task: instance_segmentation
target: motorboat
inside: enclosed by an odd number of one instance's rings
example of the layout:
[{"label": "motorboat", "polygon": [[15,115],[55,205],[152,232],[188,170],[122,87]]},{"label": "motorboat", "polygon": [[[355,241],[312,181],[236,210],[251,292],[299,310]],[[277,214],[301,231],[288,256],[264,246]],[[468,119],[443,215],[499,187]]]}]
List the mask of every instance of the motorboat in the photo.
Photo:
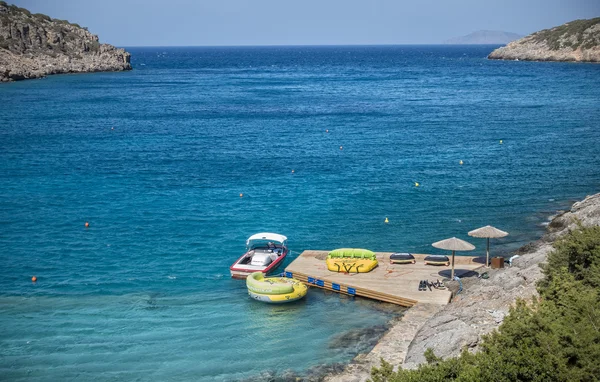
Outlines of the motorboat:
[{"label": "motorboat", "polygon": [[265,232],[252,235],[247,239],[246,246],[246,251],[230,268],[232,278],[245,278],[252,273],[259,272],[266,274],[274,270],[282,263],[288,252],[287,243],[287,237],[276,233],[270,233]]}]

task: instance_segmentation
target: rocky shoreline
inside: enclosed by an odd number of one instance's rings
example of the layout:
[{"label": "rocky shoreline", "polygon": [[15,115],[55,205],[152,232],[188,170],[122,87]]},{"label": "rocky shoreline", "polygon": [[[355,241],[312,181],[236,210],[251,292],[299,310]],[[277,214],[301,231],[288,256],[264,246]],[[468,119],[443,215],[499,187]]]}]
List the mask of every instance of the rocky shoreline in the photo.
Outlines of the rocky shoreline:
[{"label": "rocky shoreline", "polygon": [[53,19],[45,15],[39,14],[31,14],[28,10],[0,1],[0,82],[7,82],[27,79],[40,78],[52,74],[131,70],[130,54],[124,50],[108,44],[101,44],[97,36],[78,25],[62,20]]},{"label": "rocky shoreline", "polygon": [[536,32],[521,39],[514,41],[503,47],[494,50],[487,58],[491,59],[510,60],[543,61],[586,62],[600,62],[600,18],[586,20],[576,20],[557,27]]},{"label": "rocky shoreline", "polygon": [[426,360],[423,354],[427,348],[432,348],[436,356],[444,358],[458,356],[462,349],[466,347],[471,351],[476,351],[482,336],[499,327],[517,297],[526,299],[538,294],[534,284],[543,277],[539,264],[545,261],[554,241],[576,227],[579,221],[585,226],[600,225],[600,192],[574,204],[569,211],[561,213],[552,219],[547,228],[547,232],[539,240],[526,245],[517,252],[520,256],[514,260],[512,266],[497,270],[486,270],[490,278],[486,279],[474,277],[462,279],[464,291],[455,297],[449,305],[442,307],[437,307],[418,304],[394,322],[392,327],[369,353],[359,355],[339,373],[328,375],[324,381],[350,381],[354,382],[365,381],[370,378],[370,371],[373,366],[379,366],[381,357],[395,366],[401,365],[405,368],[415,368]]}]

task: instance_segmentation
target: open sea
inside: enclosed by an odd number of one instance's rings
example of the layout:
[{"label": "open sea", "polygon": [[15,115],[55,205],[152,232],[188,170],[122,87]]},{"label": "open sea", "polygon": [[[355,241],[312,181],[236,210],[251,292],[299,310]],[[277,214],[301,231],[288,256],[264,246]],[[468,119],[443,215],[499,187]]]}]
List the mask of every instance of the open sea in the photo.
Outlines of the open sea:
[{"label": "open sea", "polygon": [[600,64],[505,62],[485,59],[495,46],[331,47],[131,48],[133,72],[64,75],[0,85],[0,381],[231,381],[312,375],[370,349],[400,309],[311,289],[305,301],[274,307],[249,299],[244,282],[230,279],[228,266],[244,252],[246,238],[256,232],[270,231],[288,235],[292,261],[302,250],[359,247],[379,251],[439,253],[430,243],[455,235],[476,244],[475,256],[485,253],[485,240],[467,237],[467,231],[489,224],[510,232],[510,237],[492,242],[492,253],[505,255],[540,235],[549,216],[591,193],[600,192]]}]

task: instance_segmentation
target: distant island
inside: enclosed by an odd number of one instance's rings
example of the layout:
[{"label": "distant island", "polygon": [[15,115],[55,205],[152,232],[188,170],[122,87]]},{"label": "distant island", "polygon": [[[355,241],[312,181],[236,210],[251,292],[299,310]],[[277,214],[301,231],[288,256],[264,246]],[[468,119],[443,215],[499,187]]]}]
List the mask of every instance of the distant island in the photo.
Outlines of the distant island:
[{"label": "distant island", "polygon": [[507,44],[524,36],[514,33],[501,31],[481,30],[480,31],[476,31],[464,36],[451,38],[443,42],[444,44],[461,45],[490,44]]},{"label": "distant island", "polygon": [[541,30],[493,51],[487,58],[491,59],[542,61],[562,61],[585,62],[600,62],[600,17],[591,19],[576,20],[550,29]]},{"label": "distant island", "polygon": [[43,14],[33,14],[26,9],[0,1],[0,82],[5,82],[43,77],[52,74],[131,70],[130,54],[123,49],[118,49],[111,45],[99,43],[98,36],[94,35],[77,24],[63,20],[53,19]]}]

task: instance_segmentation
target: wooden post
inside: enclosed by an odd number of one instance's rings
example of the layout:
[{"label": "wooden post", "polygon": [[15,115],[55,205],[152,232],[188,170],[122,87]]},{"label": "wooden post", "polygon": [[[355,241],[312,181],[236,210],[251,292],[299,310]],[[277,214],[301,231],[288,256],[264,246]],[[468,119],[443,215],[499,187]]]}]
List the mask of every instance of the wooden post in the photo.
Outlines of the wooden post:
[{"label": "wooden post", "polygon": [[453,249],[452,254],[452,265],[451,276],[451,280],[454,280],[454,262],[455,256],[455,252]]},{"label": "wooden post", "polygon": [[488,269],[490,265],[489,258],[489,244],[490,238],[487,238],[487,242],[486,259],[486,267],[488,267]]}]

